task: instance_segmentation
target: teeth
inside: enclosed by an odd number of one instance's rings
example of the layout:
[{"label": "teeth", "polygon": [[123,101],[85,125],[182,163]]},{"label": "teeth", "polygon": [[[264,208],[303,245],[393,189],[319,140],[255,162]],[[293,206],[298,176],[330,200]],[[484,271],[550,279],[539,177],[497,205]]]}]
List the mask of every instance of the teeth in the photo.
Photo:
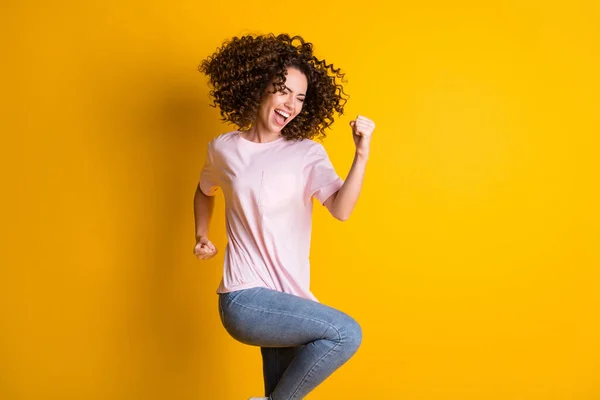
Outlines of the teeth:
[{"label": "teeth", "polygon": [[279,110],[276,109],[275,112],[276,112],[284,117],[285,119],[289,118],[290,114],[287,113],[283,111]]}]

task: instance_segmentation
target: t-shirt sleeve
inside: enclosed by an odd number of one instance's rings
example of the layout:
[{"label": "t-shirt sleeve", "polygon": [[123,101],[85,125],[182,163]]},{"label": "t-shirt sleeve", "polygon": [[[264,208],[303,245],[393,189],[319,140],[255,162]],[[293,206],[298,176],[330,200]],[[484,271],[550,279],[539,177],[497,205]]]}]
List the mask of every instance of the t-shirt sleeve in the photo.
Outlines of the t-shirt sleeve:
[{"label": "t-shirt sleeve", "polygon": [[215,164],[214,144],[214,140],[209,142],[207,150],[204,166],[201,172],[199,182],[199,186],[201,190],[205,195],[210,196],[214,196],[219,186],[218,174],[218,170]]},{"label": "t-shirt sleeve", "polygon": [[308,171],[308,178],[307,189],[310,196],[314,197],[322,204],[332,195],[340,189],[344,182],[337,174],[329,158],[325,149],[321,144],[317,144],[307,153],[306,167]]}]

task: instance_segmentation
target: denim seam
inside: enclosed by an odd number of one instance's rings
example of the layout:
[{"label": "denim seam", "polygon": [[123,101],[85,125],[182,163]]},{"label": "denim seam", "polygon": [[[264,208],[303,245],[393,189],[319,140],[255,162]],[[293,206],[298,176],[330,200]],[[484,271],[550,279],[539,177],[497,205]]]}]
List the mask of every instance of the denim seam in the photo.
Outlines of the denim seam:
[{"label": "denim seam", "polygon": [[311,368],[305,375],[302,380],[292,394],[293,397],[295,397],[298,391],[299,391],[306,381],[308,376],[313,372],[320,362],[338,347],[341,345],[341,341],[336,343],[334,347],[329,350],[318,360],[315,363]]}]

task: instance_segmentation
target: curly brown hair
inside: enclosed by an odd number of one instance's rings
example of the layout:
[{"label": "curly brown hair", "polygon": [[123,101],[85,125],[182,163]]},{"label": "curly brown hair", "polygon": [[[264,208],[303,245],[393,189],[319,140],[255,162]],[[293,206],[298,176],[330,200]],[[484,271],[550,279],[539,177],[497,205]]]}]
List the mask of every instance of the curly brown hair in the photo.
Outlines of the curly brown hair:
[{"label": "curly brown hair", "polygon": [[282,129],[281,135],[287,140],[310,139],[317,137],[322,139],[326,137],[325,131],[334,121],[334,113],[343,114],[343,108],[349,97],[339,82],[345,83],[344,74],[324,60],[320,60],[313,55],[313,45],[299,36],[291,37],[287,34],[275,35],[271,33],[266,35],[235,37],[226,42],[213,54],[202,61],[197,69],[209,77],[210,93],[214,101],[210,106],[219,107],[222,120],[236,124],[241,131],[249,129],[256,118],[261,99],[271,80],[274,93],[284,90],[287,72],[287,68],[293,67],[301,71],[307,77],[308,87],[304,104],[300,113]]}]

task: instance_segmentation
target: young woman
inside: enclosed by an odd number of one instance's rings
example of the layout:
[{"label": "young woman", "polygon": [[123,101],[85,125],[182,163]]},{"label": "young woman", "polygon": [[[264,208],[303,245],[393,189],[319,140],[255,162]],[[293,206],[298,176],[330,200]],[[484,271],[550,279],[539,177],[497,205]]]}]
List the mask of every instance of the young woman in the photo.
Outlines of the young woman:
[{"label": "young woman", "polygon": [[309,255],[313,198],[323,204],[335,218],[346,221],[354,208],[360,193],[370,148],[371,135],[376,125],[368,118],[360,116],[350,124],[356,149],[354,161],[345,181],[337,175],[323,146],[312,139],[325,136],[324,132],[333,122],[334,113],[342,114],[346,98],[339,80],[343,78],[340,70],[313,56],[312,44],[297,36],[271,35],[235,37],[202,62],[198,69],[209,77],[214,106],[218,106],[223,119],[236,125],[238,130],[222,134],[210,141],[205,164],[193,199],[197,242],[193,253],[204,261],[215,256],[218,251],[208,236],[216,190],[222,188],[226,205],[226,229],[228,241],[224,257],[223,278],[218,289],[220,318],[230,336],[243,343],[261,347],[265,392],[263,399],[278,400],[301,399],[329,376],[356,352],[362,340],[361,328],[357,322],[345,313],[319,303],[309,289]]}]

